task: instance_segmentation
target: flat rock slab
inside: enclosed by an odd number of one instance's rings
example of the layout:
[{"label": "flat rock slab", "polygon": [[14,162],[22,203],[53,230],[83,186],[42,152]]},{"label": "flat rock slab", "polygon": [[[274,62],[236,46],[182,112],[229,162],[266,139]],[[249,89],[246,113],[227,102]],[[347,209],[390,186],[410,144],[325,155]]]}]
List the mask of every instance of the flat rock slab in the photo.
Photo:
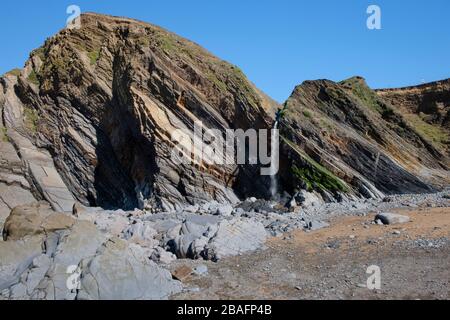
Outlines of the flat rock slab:
[{"label": "flat rock slab", "polygon": [[205,249],[206,253],[205,256],[209,259],[215,261],[227,256],[232,256],[259,249],[263,246],[267,237],[267,233],[262,223],[247,219],[237,218],[230,221],[224,220],[220,222],[216,233],[210,240]]},{"label": "flat rock slab", "polygon": [[406,223],[410,221],[410,217],[402,215],[393,213],[381,213],[376,215],[375,220],[375,221],[380,220],[383,224],[387,225],[396,224]]},{"label": "flat rock slab", "polygon": [[220,218],[215,216],[205,215],[188,215],[185,220],[185,222],[187,222],[195,224],[202,226],[208,226],[216,224],[220,221]]},{"label": "flat rock slab", "polygon": [[149,260],[142,248],[119,239],[116,239],[107,241],[97,256],[91,260],[83,262],[81,267],[83,268],[81,287],[77,299],[112,300],[145,300],[166,299],[172,294],[179,293],[182,289],[182,284],[172,279],[170,272],[160,267],[153,262]]},{"label": "flat rock slab", "polygon": [[172,272],[172,276],[176,279],[182,281],[184,281],[190,278],[193,272],[192,268],[191,268],[187,266],[181,266],[174,271]]},{"label": "flat rock slab", "polygon": [[329,225],[328,223],[323,221],[319,221],[313,220],[314,221],[310,221],[304,228],[310,231],[314,231],[329,227]]},{"label": "flat rock slab", "polygon": [[31,205],[21,206],[14,208],[9,216],[6,220],[4,225],[3,236],[4,240],[18,240],[27,236],[31,236],[50,233],[59,230],[69,229],[75,222],[73,218],[65,214],[54,212],[46,203],[35,203]]},{"label": "flat rock slab", "polygon": [[0,240],[0,292],[20,282],[20,278],[33,262],[33,259],[42,254],[42,237],[32,237],[21,241],[4,242]]}]

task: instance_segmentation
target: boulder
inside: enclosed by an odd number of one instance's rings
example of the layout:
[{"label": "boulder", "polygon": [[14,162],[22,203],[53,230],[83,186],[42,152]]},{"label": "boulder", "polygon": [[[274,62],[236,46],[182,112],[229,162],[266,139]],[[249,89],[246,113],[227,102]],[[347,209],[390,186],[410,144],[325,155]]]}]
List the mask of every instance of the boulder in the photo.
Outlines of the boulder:
[{"label": "boulder", "polygon": [[305,208],[315,206],[319,206],[323,204],[324,202],[321,195],[315,192],[309,192],[305,190],[300,190],[294,197],[295,201],[297,205],[300,205]]},{"label": "boulder", "polygon": [[30,269],[27,275],[26,280],[27,293],[30,294],[36,289],[49,270],[52,264],[52,259],[47,254],[43,254],[36,257],[33,261]]},{"label": "boulder", "polygon": [[39,288],[43,298],[49,300],[72,300],[76,298],[76,291],[66,285],[71,272],[70,268],[78,267],[83,260],[89,260],[96,256],[98,250],[107,239],[107,235],[99,231],[94,224],[88,221],[77,221],[70,230],[65,230],[58,236],[56,248],[54,253],[52,253],[53,259],[52,266],[48,272],[45,280],[40,284]]},{"label": "boulder", "polygon": [[159,243],[155,238],[157,231],[153,229],[149,223],[137,220],[127,228],[124,232],[124,238],[130,242],[136,243],[142,246],[152,248],[156,247]]},{"label": "boulder", "polygon": [[406,223],[410,221],[410,219],[408,216],[392,213],[380,213],[376,215],[375,220],[375,221],[380,220],[383,224],[388,225],[395,224],[399,224]]},{"label": "boulder", "polygon": [[192,249],[192,246],[193,242],[201,237],[194,234],[188,234],[186,235],[180,235],[175,238],[168,241],[168,245],[173,253],[179,258],[194,258],[195,254]]},{"label": "boulder", "polygon": [[138,215],[140,211],[136,212],[126,212],[122,210],[105,210],[101,208],[87,207],[83,206],[77,202],[73,208],[73,215],[77,217],[81,220],[86,220],[91,222],[95,224],[99,230],[107,233],[112,236],[117,236],[121,235],[124,230],[130,225],[129,215]]},{"label": "boulder", "polygon": [[205,257],[211,260],[216,261],[224,257],[237,255],[263,247],[265,241],[267,237],[267,233],[263,225],[259,222],[250,219],[236,218],[230,221],[224,220],[219,223],[217,231],[215,234],[210,240],[205,249]]},{"label": "boulder", "polygon": [[10,215],[6,220],[4,225],[3,236],[5,241],[22,239],[27,236],[32,236],[42,234],[47,234],[58,230],[62,230],[70,228],[75,223],[75,219],[68,215],[61,213],[54,212],[47,203],[35,203],[31,205],[20,206],[13,209]]},{"label": "boulder", "polygon": [[86,208],[81,204],[79,202],[75,202],[72,208],[72,214],[77,217],[78,217],[84,213],[85,211],[86,213]]},{"label": "boulder", "polygon": [[215,215],[222,216],[224,217],[231,216],[232,211],[233,213],[233,208],[231,205],[227,204],[223,205],[218,206],[215,212]]},{"label": "boulder", "polygon": [[161,247],[156,247],[153,252],[150,258],[155,262],[156,262],[167,265],[176,260],[178,258],[172,253],[167,251]]},{"label": "boulder", "polygon": [[305,228],[310,231],[315,231],[324,228],[328,227],[330,225],[327,223],[322,221],[312,220],[313,221],[309,221]]},{"label": "boulder", "polygon": [[202,275],[206,275],[208,272],[208,267],[206,265],[202,264],[194,268],[193,272],[197,275],[201,276]]},{"label": "boulder", "polygon": [[240,208],[235,208],[233,211],[233,215],[238,216],[238,217],[245,213],[244,209]]},{"label": "boulder", "polygon": [[186,218],[181,227],[179,234],[174,239],[169,240],[168,244],[172,251],[179,258],[199,258],[202,254],[204,245],[208,242],[209,238],[216,232],[219,219],[217,216],[207,216],[191,215]]}]

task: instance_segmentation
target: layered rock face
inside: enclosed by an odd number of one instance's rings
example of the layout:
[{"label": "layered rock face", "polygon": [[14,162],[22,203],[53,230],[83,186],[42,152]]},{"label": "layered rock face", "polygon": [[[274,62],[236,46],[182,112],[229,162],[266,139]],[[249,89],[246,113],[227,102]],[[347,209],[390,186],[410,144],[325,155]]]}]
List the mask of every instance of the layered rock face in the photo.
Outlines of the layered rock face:
[{"label": "layered rock face", "polygon": [[448,156],[450,153],[449,148],[450,142],[450,79],[439,81],[416,86],[394,89],[386,89],[376,90],[377,95],[397,108],[411,125],[437,148]]},{"label": "layered rock face", "polygon": [[[185,139],[192,143],[208,129],[216,129],[224,137],[226,129],[271,129],[274,123],[275,111],[281,107],[250,83],[238,68],[215,57],[197,45],[155,26],[129,19],[90,14],[81,16],[81,29],[65,29],[47,40],[42,47],[32,52],[23,70],[10,72],[1,78],[0,103],[2,114],[1,132],[0,217],[2,222],[15,206],[37,200],[47,200],[55,211],[69,212],[74,202],[111,209],[144,209],[172,211],[187,205],[215,200],[233,204],[248,196],[270,197],[270,181],[259,173],[260,165],[213,164],[197,159],[192,153],[186,156],[192,161],[180,164],[171,156],[178,145],[171,135],[182,130]],[[286,109],[280,122],[281,142],[279,190],[293,193],[302,189],[315,190],[327,201],[359,197],[379,198],[390,193],[430,192],[449,183],[447,142],[448,132],[448,81],[408,90],[372,91],[360,77],[338,83],[324,80],[306,82],[296,88],[286,103]],[[405,111],[422,120],[428,127],[419,127]],[[198,121],[204,126],[200,133],[192,129]],[[437,131],[440,135],[437,140],[433,138]]]},{"label": "layered rock face", "polygon": [[[269,128],[272,121],[269,115],[276,104],[254,87],[238,68],[216,58],[195,44],[154,26],[132,20],[90,14],[82,15],[80,30],[64,30],[47,40],[44,46],[34,51],[20,75],[8,75],[3,78],[3,110],[6,135],[17,149],[30,148],[30,157],[39,157],[45,162],[55,162],[38,168],[28,168],[29,180],[50,179],[50,191],[40,187],[43,183],[38,181],[39,196],[51,202],[57,210],[67,211],[66,201],[73,202],[74,198],[86,205],[131,209],[149,207],[158,207],[168,210],[179,208],[182,204],[214,199],[235,204],[238,198],[235,192],[248,189],[251,168],[233,165],[215,166],[200,161],[180,165],[172,160],[171,155],[174,145],[171,136],[176,130],[192,131],[195,122],[201,122],[205,129],[217,129],[224,133],[226,129]],[[194,140],[192,133],[187,139]]]},{"label": "layered rock face", "polygon": [[[379,197],[383,194],[432,192],[436,187],[449,185],[449,154],[412,123],[404,113],[405,104],[391,97],[391,92],[375,92],[368,87],[362,78],[356,77],[337,83],[326,80],[308,81],[297,87],[286,103],[286,112],[281,125],[284,154],[283,177],[285,185],[289,185],[293,188],[298,184],[309,189],[314,189],[327,195],[330,191],[335,194],[344,191],[350,194],[358,194],[368,197]],[[436,92],[435,106],[448,105],[448,87]],[[413,110],[420,110],[421,101],[406,98]],[[430,94],[424,100],[430,101],[435,96]]]}]

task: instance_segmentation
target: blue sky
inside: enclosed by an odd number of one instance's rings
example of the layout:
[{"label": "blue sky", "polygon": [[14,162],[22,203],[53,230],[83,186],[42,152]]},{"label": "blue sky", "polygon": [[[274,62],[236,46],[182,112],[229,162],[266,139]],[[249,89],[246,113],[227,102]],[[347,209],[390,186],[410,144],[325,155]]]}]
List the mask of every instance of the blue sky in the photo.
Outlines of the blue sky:
[{"label": "blue sky", "polygon": [[[63,28],[67,18],[66,7],[72,4],[79,5],[83,12],[90,11],[129,17],[157,24],[198,43],[223,59],[239,66],[256,85],[275,99],[281,102],[287,98],[295,86],[305,80],[325,78],[337,81],[356,75],[364,76],[372,88],[407,86],[450,77],[450,1],[446,0],[346,0],[342,1],[330,0],[305,1],[301,0],[171,0],[167,1],[155,0],[100,1],[74,0],[32,1],[16,0],[12,1],[2,1],[0,15],[2,47],[0,51],[0,74],[16,67],[22,67],[31,50],[41,45],[45,39]],[[382,30],[369,30],[366,26],[367,15],[366,10],[371,3],[381,7]]]}]

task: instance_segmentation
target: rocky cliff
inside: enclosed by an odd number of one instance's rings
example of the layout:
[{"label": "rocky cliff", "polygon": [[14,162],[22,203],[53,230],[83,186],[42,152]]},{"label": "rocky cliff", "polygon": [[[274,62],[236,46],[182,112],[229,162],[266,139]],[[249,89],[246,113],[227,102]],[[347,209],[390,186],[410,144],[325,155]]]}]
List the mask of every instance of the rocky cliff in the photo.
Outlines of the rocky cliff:
[{"label": "rocky cliff", "polygon": [[[226,129],[269,129],[273,126],[275,113],[280,106],[255,87],[237,67],[219,59],[194,43],[153,25],[129,19],[92,14],[83,14],[80,29],[65,29],[47,40],[43,46],[33,51],[23,70],[15,70],[3,76],[0,81],[1,132],[0,209],[3,220],[15,206],[35,200],[47,200],[56,211],[70,211],[74,202],[111,209],[142,209],[170,211],[191,204],[214,200],[225,203],[235,203],[248,196],[266,197],[270,195],[270,180],[257,174],[258,165],[213,165],[194,159],[191,163],[179,164],[170,156],[175,144],[170,137],[176,131],[192,132],[194,122],[201,121],[205,129],[217,129],[223,135]],[[328,201],[359,197],[381,198],[384,194],[433,191],[448,184],[448,82],[407,90],[372,91],[361,78],[356,77],[339,83],[323,80],[306,82],[296,88],[288,101],[280,124],[281,144],[279,190],[292,194],[300,189],[316,190]],[[422,125],[440,133],[436,140]],[[195,132],[185,137],[193,142]]]},{"label": "rocky cliff", "polygon": [[[11,156],[19,155],[24,165],[16,182],[33,191],[35,197],[48,200],[56,210],[68,211],[70,202],[75,199],[86,205],[128,209],[158,207],[168,210],[178,208],[182,204],[214,199],[224,202],[236,203],[240,191],[245,192],[249,184],[250,168],[231,165],[215,166],[200,162],[184,165],[175,164],[171,158],[172,146],[171,135],[176,129],[192,130],[195,121],[201,121],[205,129],[217,129],[223,132],[227,129],[268,128],[271,124],[275,103],[252,85],[238,68],[215,57],[197,45],[155,26],[133,20],[85,13],[82,17],[82,29],[62,31],[47,40],[44,45],[33,52],[22,71],[8,74],[2,78],[2,101],[4,145]],[[25,181],[35,183],[30,189]]]},{"label": "rocky cliff", "polygon": [[[307,81],[296,88],[286,103],[286,113],[282,123],[282,137],[284,145],[284,159],[283,174],[284,184],[293,188],[298,184],[309,189],[316,189],[323,193],[345,191],[350,194],[354,193],[368,197],[378,197],[382,194],[430,192],[442,186],[449,185],[449,161],[448,152],[428,135],[423,133],[404,111],[405,106],[381,91],[375,92],[368,87],[363,78],[356,77],[337,83],[326,80]],[[435,95],[427,95],[437,105],[450,103],[448,86]],[[418,110],[420,102],[416,101],[410,104],[411,109]],[[448,135],[448,129],[441,128],[443,134]]]},{"label": "rocky cliff", "polygon": [[395,107],[416,130],[420,134],[431,142],[435,147],[448,156],[450,153],[449,147],[450,141],[450,79],[438,81],[421,85],[395,89],[386,89],[376,90],[377,95]]}]

